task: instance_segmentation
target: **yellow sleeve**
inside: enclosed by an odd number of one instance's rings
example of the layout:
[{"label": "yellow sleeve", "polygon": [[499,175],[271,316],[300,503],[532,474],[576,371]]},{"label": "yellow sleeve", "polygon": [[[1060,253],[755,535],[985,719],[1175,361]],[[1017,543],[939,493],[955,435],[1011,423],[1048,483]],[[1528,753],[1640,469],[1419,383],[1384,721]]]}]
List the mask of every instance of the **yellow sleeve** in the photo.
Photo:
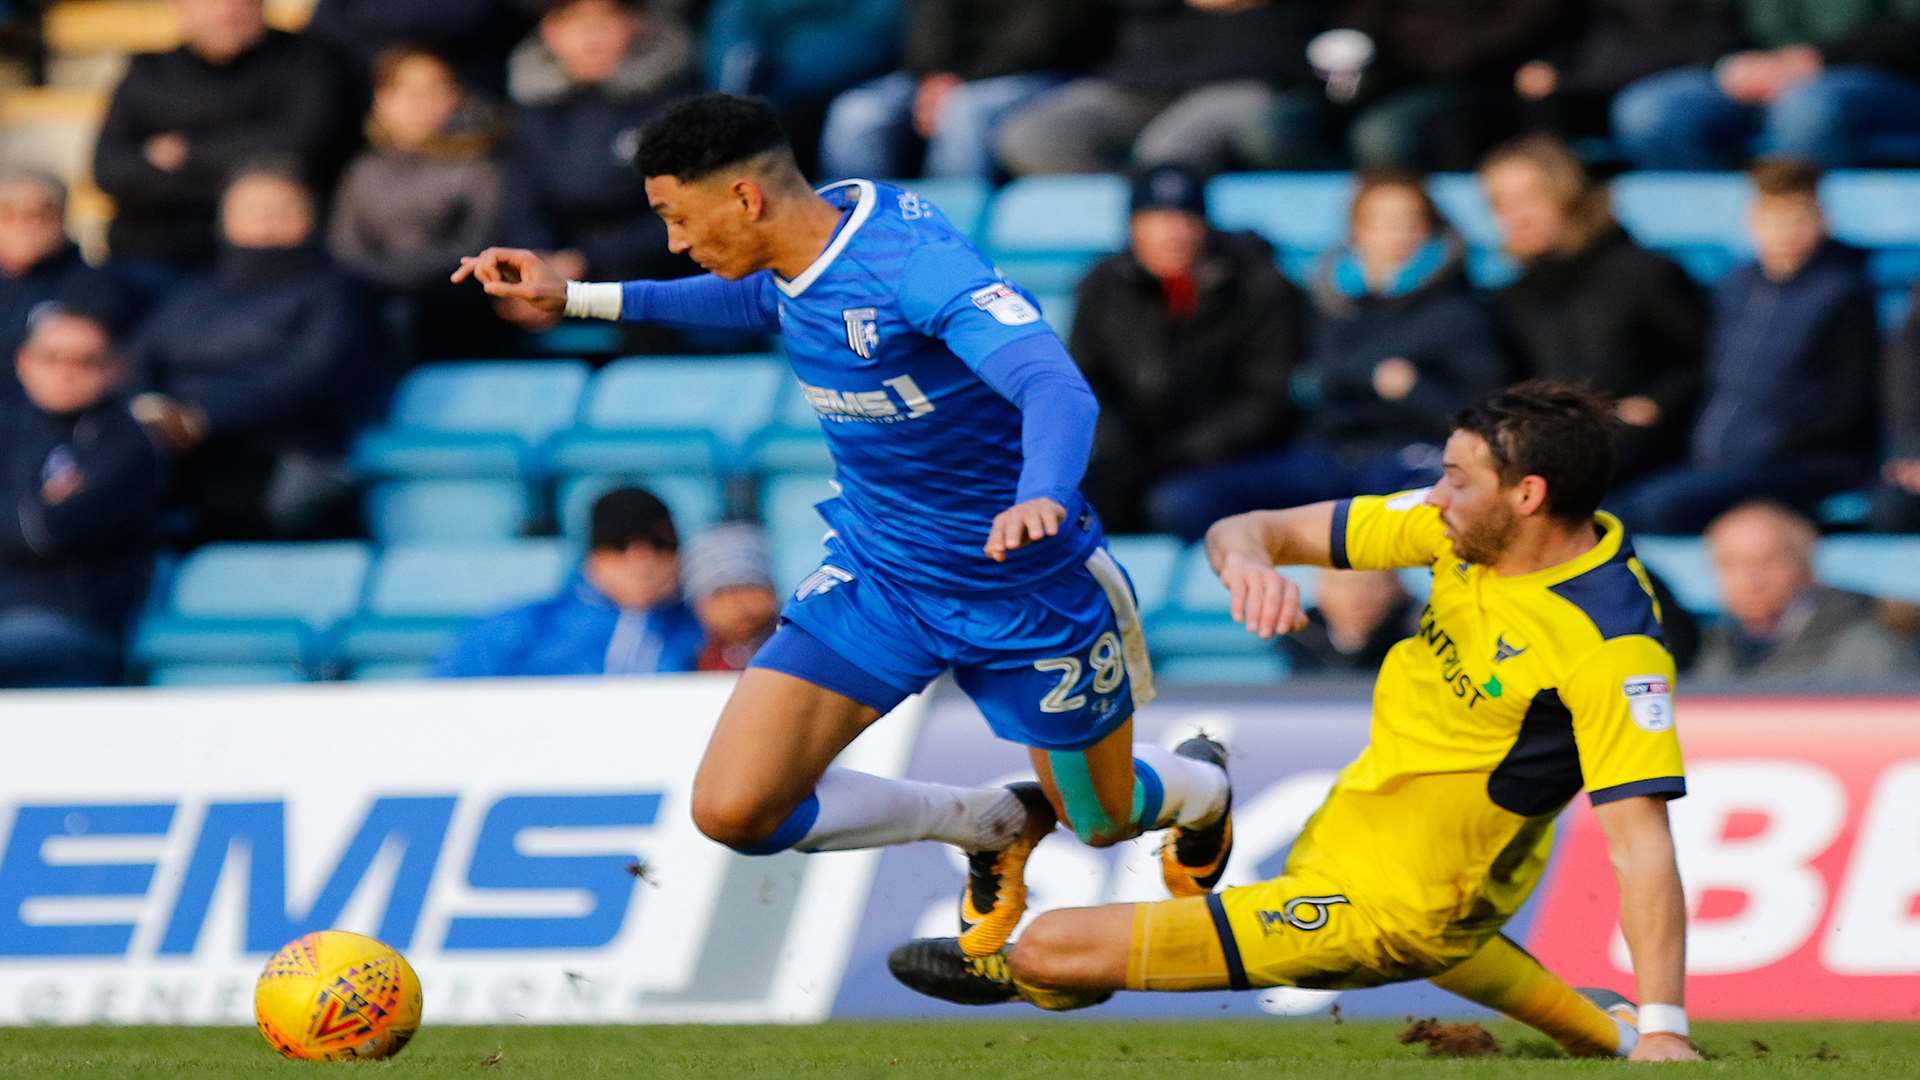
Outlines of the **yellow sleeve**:
[{"label": "yellow sleeve", "polygon": [[1608,639],[1579,665],[1563,691],[1570,714],[1585,786],[1594,805],[1641,794],[1675,798],[1685,795],[1684,768],[1676,730],[1673,697],[1675,673],[1673,658],[1659,642],[1641,634]]},{"label": "yellow sleeve", "polygon": [[1335,501],[1330,542],[1330,563],[1336,569],[1377,570],[1430,566],[1443,551],[1450,549],[1438,509],[1425,503],[1427,488],[1383,496],[1364,496]]}]

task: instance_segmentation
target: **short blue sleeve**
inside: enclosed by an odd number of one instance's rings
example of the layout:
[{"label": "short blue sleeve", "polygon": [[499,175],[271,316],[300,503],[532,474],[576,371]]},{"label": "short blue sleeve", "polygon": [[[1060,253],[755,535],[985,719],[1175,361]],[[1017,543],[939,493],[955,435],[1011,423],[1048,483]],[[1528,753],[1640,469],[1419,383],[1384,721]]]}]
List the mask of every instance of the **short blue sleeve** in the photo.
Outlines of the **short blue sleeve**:
[{"label": "short blue sleeve", "polygon": [[941,341],[971,369],[978,370],[986,359],[1013,342],[1038,335],[1053,335],[1032,298],[999,276],[978,253],[960,242],[927,244],[908,256],[897,291],[899,310],[915,330]]}]

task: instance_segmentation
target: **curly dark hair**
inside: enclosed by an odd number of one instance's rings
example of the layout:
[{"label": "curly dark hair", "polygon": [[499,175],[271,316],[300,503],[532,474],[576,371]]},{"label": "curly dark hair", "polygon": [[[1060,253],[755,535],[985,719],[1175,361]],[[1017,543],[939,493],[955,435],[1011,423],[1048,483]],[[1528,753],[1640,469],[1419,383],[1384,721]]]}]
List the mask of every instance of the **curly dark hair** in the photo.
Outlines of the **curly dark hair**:
[{"label": "curly dark hair", "polygon": [[773,108],[764,100],[715,92],[698,95],[674,104],[645,128],[636,151],[633,164],[642,177],[670,176],[686,183],[696,182],[721,171],[769,154],[777,154],[791,161],[791,146]]},{"label": "curly dark hair", "polygon": [[1585,387],[1546,380],[1531,380],[1503,389],[1461,410],[1453,419],[1453,429],[1479,435],[1487,444],[1502,485],[1511,486],[1527,475],[1541,476],[1547,483],[1546,513],[1555,519],[1569,524],[1588,521],[1605,496],[1613,474],[1615,423],[1612,404],[1606,397]]}]

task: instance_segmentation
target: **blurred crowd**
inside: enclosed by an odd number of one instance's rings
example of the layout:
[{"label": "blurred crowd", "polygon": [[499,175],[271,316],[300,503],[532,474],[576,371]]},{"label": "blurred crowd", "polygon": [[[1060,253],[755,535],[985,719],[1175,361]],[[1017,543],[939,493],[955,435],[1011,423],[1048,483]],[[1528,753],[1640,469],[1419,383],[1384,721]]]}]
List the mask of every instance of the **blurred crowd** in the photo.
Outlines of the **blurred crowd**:
[{"label": "blurred crowd", "polygon": [[[1587,382],[1617,399],[1621,464],[1610,506],[1641,533],[1707,533],[1726,576],[1748,533],[1783,538],[1782,565],[1805,561],[1822,499],[1867,491],[1873,530],[1920,532],[1920,313],[1883,341],[1863,254],[1828,235],[1818,192],[1821,168],[1920,163],[1920,0],[423,0],[320,0],[304,33],[269,29],[261,0],[172,0],[183,43],[133,58],[112,94],[93,157],[92,180],[115,201],[104,263],[89,264],[65,230],[67,187],[38,170],[0,164],[0,347],[18,378],[0,377],[0,486],[0,681],[68,661],[110,679],[154,550],[212,540],[354,536],[358,495],[345,452],[408,365],[437,358],[529,355],[545,317],[446,282],[457,257],[492,242],[534,248],[572,279],[672,278],[696,269],[671,253],[630,162],[640,128],[670,100],[706,85],[773,100],[815,176],[1008,178],[1040,173],[1123,172],[1134,178],[1127,248],[1097,263],[1080,284],[1069,344],[1104,406],[1088,489],[1112,530],[1198,536],[1211,520],[1240,510],[1414,486],[1432,479],[1453,410],[1507,381],[1536,374]],[[640,491],[596,507],[592,551],[562,597],[475,628],[441,663],[443,674],[733,666],[764,628],[773,592],[761,535],[734,524],[682,557],[667,509]],[[1600,168],[1748,169],[1755,196],[1747,223],[1755,257],[1708,289],[1618,227]],[[1203,193],[1209,176],[1242,170],[1355,169],[1348,239],[1296,283],[1260,237],[1210,225]],[[1848,616],[1808,575],[1772,587],[1771,609],[1722,621],[1701,644],[1702,663],[1742,672]],[[1430,170],[1477,172],[1517,276],[1494,291],[1471,283],[1465,246],[1420,179]],[[34,58],[38,1],[0,0],[0,47]],[[1375,639],[1329,618],[1309,651],[1364,655]],[[632,328],[620,351],[686,350],[666,331]],[[1359,608],[1404,622],[1406,603],[1376,582]]]}]

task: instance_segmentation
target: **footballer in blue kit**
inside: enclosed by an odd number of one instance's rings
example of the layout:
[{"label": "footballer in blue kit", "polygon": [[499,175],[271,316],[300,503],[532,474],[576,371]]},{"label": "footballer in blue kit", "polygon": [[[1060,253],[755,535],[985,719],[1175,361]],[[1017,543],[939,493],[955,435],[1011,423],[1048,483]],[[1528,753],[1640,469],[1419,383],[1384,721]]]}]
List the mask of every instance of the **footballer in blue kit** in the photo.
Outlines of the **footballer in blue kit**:
[{"label": "footballer in blue kit", "polygon": [[[1231,849],[1230,794],[1220,744],[1198,737],[1172,751],[1132,741],[1132,714],[1154,691],[1132,584],[1106,548],[1098,517],[1079,491],[1099,407],[1033,298],[995,269],[935,206],[912,191],[862,178],[809,186],[769,108],[755,100],[709,93],[674,106],[642,135],[635,161],[675,249],[711,272],[681,281],[566,282],[532,252],[495,248],[464,260],[454,279],[476,278],[491,295],[523,300],[551,314],[778,333],[831,451],[838,495],[818,505],[830,530],[821,566],[794,588],[777,632],[754,659],[722,714],[694,783],[693,818],[706,835],[746,853],[838,850],[930,839],[954,843],[970,854],[957,948],[974,961],[999,957],[1025,910],[1024,860],[1060,820],[1096,846],[1167,828],[1162,877],[1177,896],[1210,892]],[[878,777],[831,765],[860,731],[949,669],[999,737],[1028,746],[1038,782],[974,790]]]}]

